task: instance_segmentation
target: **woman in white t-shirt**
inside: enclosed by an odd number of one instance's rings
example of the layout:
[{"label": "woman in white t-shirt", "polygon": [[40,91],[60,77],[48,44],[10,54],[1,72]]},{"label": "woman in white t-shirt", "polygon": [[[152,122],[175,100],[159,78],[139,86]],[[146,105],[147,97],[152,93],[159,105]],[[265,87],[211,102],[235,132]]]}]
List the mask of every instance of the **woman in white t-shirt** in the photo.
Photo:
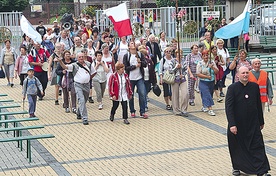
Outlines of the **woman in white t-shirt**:
[{"label": "woman in white t-shirt", "polygon": [[95,49],[93,45],[93,40],[91,39],[87,39],[87,44],[88,56],[92,57],[94,60],[95,56]]},{"label": "woman in white t-shirt", "polygon": [[106,87],[107,83],[107,79],[108,79],[106,74],[109,70],[108,71],[107,63],[106,62],[102,60],[103,53],[100,51],[96,51],[95,54],[96,58],[95,59],[92,63],[92,65],[95,69],[97,73],[93,78],[92,80],[93,82],[94,89],[96,93],[97,99],[98,104],[99,102],[98,108],[99,110],[103,109],[103,105],[102,100]]},{"label": "woman in white t-shirt", "polygon": [[109,45],[106,43],[104,43],[101,48],[102,50],[103,55],[102,57],[102,61],[104,61],[107,65],[108,69],[107,76],[107,85],[108,83],[109,78],[111,75],[111,73],[112,75],[115,67],[115,63],[114,59],[112,55],[109,51]]},{"label": "woman in white t-shirt", "polygon": [[159,68],[160,84],[164,85],[163,86],[164,98],[166,104],[166,108],[167,110],[171,110],[172,108],[170,104],[172,94],[171,89],[171,85],[164,82],[163,81],[163,77],[165,73],[167,70],[171,70],[172,60],[173,59],[172,54],[172,48],[170,47],[166,47],[164,50],[164,56],[160,61]]},{"label": "woman in white t-shirt", "polygon": [[[225,80],[227,75],[226,70],[229,64],[230,60],[230,56],[228,50],[228,49],[223,47],[224,45],[224,40],[222,39],[217,39],[216,43],[217,47],[217,51],[218,55],[221,55],[225,64],[226,65],[222,65],[224,73],[224,75],[222,79],[222,83],[223,87],[227,87],[225,85]],[[225,96],[222,90],[222,88],[220,88],[220,96],[223,97]]]},{"label": "woman in white t-shirt", "polygon": [[125,36],[123,36],[122,38],[121,36],[121,41],[118,43],[117,48],[118,58],[118,62],[123,63],[123,59],[124,55],[128,52],[128,44]]}]

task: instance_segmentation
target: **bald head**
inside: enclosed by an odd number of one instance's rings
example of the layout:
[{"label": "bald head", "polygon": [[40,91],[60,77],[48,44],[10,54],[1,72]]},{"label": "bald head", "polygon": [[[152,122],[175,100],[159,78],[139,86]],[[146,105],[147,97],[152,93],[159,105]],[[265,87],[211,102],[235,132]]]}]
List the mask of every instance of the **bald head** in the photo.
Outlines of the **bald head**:
[{"label": "bald head", "polygon": [[238,74],[239,80],[241,83],[246,84],[248,81],[249,73],[249,69],[247,67],[243,66],[241,66],[238,70]]}]

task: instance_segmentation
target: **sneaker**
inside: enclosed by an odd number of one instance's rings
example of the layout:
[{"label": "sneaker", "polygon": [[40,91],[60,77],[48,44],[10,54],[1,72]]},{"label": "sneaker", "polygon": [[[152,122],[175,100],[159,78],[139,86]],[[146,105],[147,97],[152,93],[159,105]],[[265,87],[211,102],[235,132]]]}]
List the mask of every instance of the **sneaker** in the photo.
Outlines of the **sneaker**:
[{"label": "sneaker", "polygon": [[65,108],[65,112],[68,113],[70,112],[70,109],[69,108]]},{"label": "sneaker", "polygon": [[62,90],[59,90],[59,96],[63,95],[62,94]]},{"label": "sneaker", "polygon": [[94,103],[94,99],[93,101],[92,97],[89,97],[88,101],[90,102],[88,103]]},{"label": "sneaker", "polygon": [[98,109],[101,110],[103,109],[103,104],[99,104]]},{"label": "sneaker", "polygon": [[55,105],[59,105],[59,101],[57,100],[55,100]]},{"label": "sneaker", "polygon": [[12,87],[15,85],[12,83],[9,85]]},{"label": "sneaker", "polygon": [[83,120],[83,125],[89,125],[88,121],[87,120]]},{"label": "sneaker", "polygon": [[29,118],[32,118],[36,117],[35,114],[30,114]]},{"label": "sneaker", "polygon": [[200,92],[198,88],[193,89],[198,93]]},{"label": "sneaker", "polygon": [[216,115],[213,110],[209,110],[208,113],[210,116],[215,116]]},{"label": "sneaker", "polygon": [[224,93],[222,92],[220,92],[220,97],[225,97]]},{"label": "sneaker", "polygon": [[217,100],[217,102],[222,102],[223,100],[223,99],[219,97]]},{"label": "sneaker", "polygon": [[204,107],[202,107],[201,110],[203,112],[208,112],[208,109]]},{"label": "sneaker", "polygon": [[134,118],[136,117],[135,113],[131,113],[131,117]]},{"label": "sneaker", "polygon": [[10,86],[12,84],[8,83],[7,86]]},{"label": "sneaker", "polygon": [[148,103],[150,100],[147,96],[146,99]]},{"label": "sneaker", "polygon": [[167,105],[166,108],[166,110],[172,110],[171,106],[169,105]]},{"label": "sneaker", "polygon": [[148,115],[144,113],[139,115],[141,116],[139,117],[145,118],[143,119],[148,119]]},{"label": "sneaker", "polygon": [[190,107],[191,106],[195,106],[195,103],[193,102],[189,102]]},{"label": "sneaker", "polygon": [[42,101],[43,99],[43,97],[39,97],[39,100]]},{"label": "sneaker", "polygon": [[72,108],[72,112],[75,114],[77,114],[77,109],[76,108]]},{"label": "sneaker", "polygon": [[232,173],[232,175],[237,176],[241,175],[240,174],[240,170],[233,170]]},{"label": "sneaker", "polygon": [[148,112],[148,108],[145,108],[145,112]]}]

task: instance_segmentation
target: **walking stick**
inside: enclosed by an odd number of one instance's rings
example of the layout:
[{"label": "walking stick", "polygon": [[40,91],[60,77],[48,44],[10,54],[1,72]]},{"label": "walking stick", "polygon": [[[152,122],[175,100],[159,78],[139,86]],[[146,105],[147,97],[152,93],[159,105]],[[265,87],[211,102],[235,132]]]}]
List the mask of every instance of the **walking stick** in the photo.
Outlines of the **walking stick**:
[{"label": "walking stick", "polygon": [[[23,111],[25,111],[25,99],[23,99],[22,105],[23,107]],[[22,117],[24,117],[24,114],[22,114]]]}]

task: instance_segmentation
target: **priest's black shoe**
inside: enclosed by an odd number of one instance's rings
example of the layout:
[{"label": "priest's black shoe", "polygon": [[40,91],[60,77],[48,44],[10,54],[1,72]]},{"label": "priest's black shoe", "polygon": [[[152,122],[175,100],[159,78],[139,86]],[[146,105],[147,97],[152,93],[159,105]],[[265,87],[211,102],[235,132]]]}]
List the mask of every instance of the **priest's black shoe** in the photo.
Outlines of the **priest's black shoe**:
[{"label": "priest's black shoe", "polygon": [[88,121],[86,120],[84,120],[83,123],[83,125],[89,125]]},{"label": "priest's black shoe", "polygon": [[124,119],[124,124],[128,124],[126,125],[130,124],[128,120],[126,119]]},{"label": "priest's black shoe", "polygon": [[113,122],[114,120],[114,115],[110,115],[110,121]]}]

